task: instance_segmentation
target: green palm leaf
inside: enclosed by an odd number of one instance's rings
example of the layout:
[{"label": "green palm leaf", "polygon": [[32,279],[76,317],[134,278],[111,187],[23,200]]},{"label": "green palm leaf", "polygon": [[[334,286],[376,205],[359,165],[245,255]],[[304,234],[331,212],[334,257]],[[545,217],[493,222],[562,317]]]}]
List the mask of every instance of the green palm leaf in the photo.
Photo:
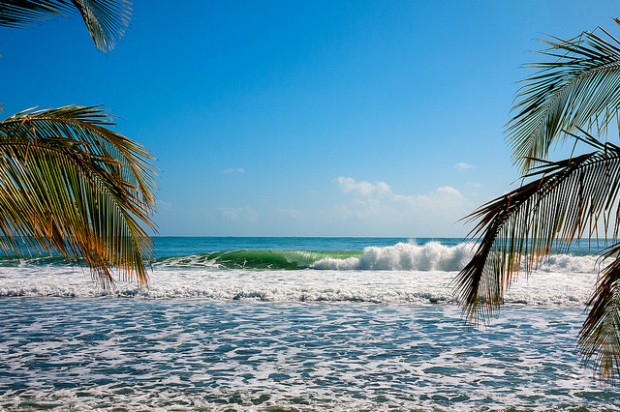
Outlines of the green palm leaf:
[{"label": "green palm leaf", "polygon": [[615,244],[605,256],[609,258],[613,257],[614,261],[604,269],[597,283],[595,291],[588,303],[590,310],[579,336],[579,342],[585,361],[594,360],[595,368],[601,377],[615,381],[620,375],[620,244]]},{"label": "green palm leaf", "polygon": [[145,285],[148,279],[143,260],[151,254],[151,244],[146,229],[155,227],[150,217],[154,206],[154,169],[151,162],[152,158],[142,146],[109,129],[113,124],[106,113],[95,107],[66,106],[56,109],[21,112],[0,122],[0,247],[5,251],[19,251],[22,246],[31,251],[57,252],[69,259],[84,259],[92,269],[94,277],[107,287],[113,282],[112,269],[115,265],[123,277],[134,278]]},{"label": "green palm leaf", "polygon": [[[506,290],[522,270],[527,276],[552,249],[567,250],[575,238],[598,237],[598,230],[611,233],[612,240],[618,241],[619,222],[617,217],[620,212],[618,204],[620,192],[620,147],[609,143],[603,143],[584,132],[584,137],[576,137],[594,147],[595,151],[574,158],[556,162],[547,162],[527,176],[536,179],[484,205],[468,218],[480,220],[469,236],[482,237],[472,259],[456,277],[456,291],[463,305],[463,315],[472,322],[486,321],[498,309]],[[606,252],[605,257],[615,259],[604,270],[597,283],[596,290],[587,305],[591,308],[580,333],[579,341],[585,361],[594,360],[595,368],[603,379],[614,379],[620,376],[620,243],[617,243]]]},{"label": "green palm leaf", "polygon": [[602,230],[607,230],[610,222],[616,222],[613,226],[614,237],[617,237],[618,223],[616,219],[620,177],[620,147],[609,143],[604,144],[587,135],[586,141],[595,148],[594,152],[558,162],[548,162],[527,176],[536,179],[484,205],[468,218],[480,220],[469,236],[482,238],[472,259],[459,274],[456,280],[456,287],[464,306],[464,313],[469,320],[487,319],[499,305],[506,289],[522,269],[528,275],[543,257],[550,253],[553,248],[567,249],[575,237],[591,237],[599,229],[598,224],[601,218],[605,224]]},{"label": "green palm leaf", "polygon": [[566,137],[565,132],[570,132],[580,128],[593,132],[604,134],[608,125],[615,117],[620,106],[620,42],[604,29],[599,29],[602,34],[587,32],[571,40],[564,40],[553,38],[544,42],[551,47],[541,53],[551,57],[553,61],[532,64],[528,66],[538,70],[536,74],[524,80],[525,84],[519,91],[514,109],[518,109],[518,113],[509,121],[507,128],[507,136],[513,151],[514,161],[526,170],[530,167],[532,158],[546,158],[551,145],[556,139]]},{"label": "green palm leaf", "polygon": [[[614,379],[620,376],[620,246],[618,242],[620,226],[619,190],[620,184],[620,147],[594,138],[591,134],[606,135],[609,126],[617,117],[620,106],[620,42],[601,27],[596,32],[587,32],[567,41],[555,38],[544,42],[551,47],[541,53],[552,60],[529,65],[538,72],[523,81],[514,109],[519,111],[508,123],[507,133],[515,161],[522,167],[528,182],[517,189],[482,206],[468,218],[479,221],[470,234],[481,239],[472,259],[458,275],[455,287],[463,305],[463,316],[472,321],[487,320],[499,307],[506,289],[521,271],[528,275],[552,249],[567,250],[575,238],[599,238],[599,230],[614,243],[604,257],[613,261],[602,272],[589,303],[590,311],[580,333],[579,342],[586,361],[593,360],[600,377]],[[551,144],[571,136],[594,147],[593,152],[558,162],[546,161]]]},{"label": "green palm leaf", "polygon": [[57,15],[78,11],[82,17],[97,48],[102,51],[108,51],[114,48],[116,41],[122,39],[129,24],[131,13],[131,3],[125,0],[8,0],[0,2],[0,26],[11,27],[21,27],[30,25]]}]

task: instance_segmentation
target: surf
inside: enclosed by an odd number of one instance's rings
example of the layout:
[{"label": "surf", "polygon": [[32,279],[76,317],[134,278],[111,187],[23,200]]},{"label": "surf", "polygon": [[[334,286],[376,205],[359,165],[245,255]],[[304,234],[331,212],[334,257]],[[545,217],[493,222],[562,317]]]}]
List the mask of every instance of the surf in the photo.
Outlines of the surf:
[{"label": "surf", "polygon": [[[167,257],[156,259],[153,263],[154,268],[235,269],[258,270],[303,270],[307,269],[318,270],[355,271],[430,271],[459,272],[473,256],[477,244],[472,242],[464,242],[453,245],[445,245],[438,241],[430,241],[421,245],[414,242],[401,242],[387,246],[367,246],[360,250],[323,250],[247,249],[202,253],[192,255]],[[597,254],[553,254],[541,261],[538,270],[548,272],[562,272],[587,273],[600,270],[603,262]]]}]

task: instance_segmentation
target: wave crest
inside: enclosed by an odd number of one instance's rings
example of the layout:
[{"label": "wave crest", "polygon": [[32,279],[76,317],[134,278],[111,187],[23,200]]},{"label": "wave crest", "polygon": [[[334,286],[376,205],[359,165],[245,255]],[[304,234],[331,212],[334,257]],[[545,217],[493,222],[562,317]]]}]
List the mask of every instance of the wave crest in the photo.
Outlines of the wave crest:
[{"label": "wave crest", "polygon": [[[388,246],[373,246],[354,251],[332,250],[319,251],[301,250],[263,250],[259,249],[237,250],[161,258],[153,262],[153,267],[158,269],[225,270],[301,270],[305,269],[347,271],[398,271],[427,272],[431,271],[458,272],[470,261],[478,244],[473,242],[445,245],[437,241],[432,241],[421,245],[411,242],[403,242]],[[605,264],[600,255],[551,254],[542,261],[537,270],[543,272],[598,273]],[[0,268],[18,267],[86,267],[77,262],[68,262],[59,257],[0,257]]]},{"label": "wave crest", "polygon": [[417,271],[460,271],[473,254],[475,244],[463,243],[453,246],[446,246],[434,241],[421,246],[414,243],[398,243],[394,246],[382,247],[369,247],[365,248],[361,257],[357,258],[353,257],[345,259],[324,258],[314,263],[311,267],[315,269],[348,270],[394,270]]}]

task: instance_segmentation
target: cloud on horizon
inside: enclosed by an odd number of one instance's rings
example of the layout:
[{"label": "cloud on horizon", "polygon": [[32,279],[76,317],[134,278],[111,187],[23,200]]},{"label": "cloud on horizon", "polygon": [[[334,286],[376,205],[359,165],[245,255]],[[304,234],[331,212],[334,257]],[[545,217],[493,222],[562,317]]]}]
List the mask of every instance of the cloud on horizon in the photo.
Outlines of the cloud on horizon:
[{"label": "cloud on horizon", "polygon": [[456,164],[455,163],[454,168],[460,171],[463,171],[474,168],[474,166],[470,164],[464,162],[460,162]]},{"label": "cloud on horizon", "polygon": [[348,201],[338,204],[334,206],[335,212],[341,219],[358,221],[365,226],[373,228],[389,228],[393,233],[397,231],[435,233],[433,229],[439,226],[448,230],[457,221],[471,211],[473,202],[465,197],[458,189],[450,186],[441,186],[428,193],[422,194],[404,194],[394,193],[389,184],[382,181],[375,183],[364,181],[358,181],[350,177],[340,177],[335,180],[343,194],[349,197]]},{"label": "cloud on horizon", "polygon": [[301,219],[305,216],[304,212],[301,211],[297,209],[289,208],[278,208],[277,210],[276,208],[276,213],[282,216],[294,219]]},{"label": "cloud on horizon", "polygon": [[350,177],[338,177],[336,181],[345,193],[351,193],[355,195],[362,196],[384,195],[390,193],[391,189],[389,185],[381,181],[375,184],[365,181],[357,181]]},{"label": "cloud on horizon", "polygon": [[219,208],[220,215],[225,218],[232,221],[245,221],[254,222],[258,219],[258,215],[254,209],[250,206],[244,206],[246,207],[232,208]]},{"label": "cloud on horizon", "polygon": [[245,173],[245,169],[243,168],[230,168],[223,170],[222,173],[227,174],[241,174]]}]

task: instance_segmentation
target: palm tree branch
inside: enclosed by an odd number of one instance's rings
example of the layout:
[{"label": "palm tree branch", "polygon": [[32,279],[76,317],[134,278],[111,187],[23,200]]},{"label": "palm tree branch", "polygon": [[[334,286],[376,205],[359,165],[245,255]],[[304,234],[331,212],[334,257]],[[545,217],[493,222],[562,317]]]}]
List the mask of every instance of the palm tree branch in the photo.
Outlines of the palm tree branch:
[{"label": "palm tree branch", "polygon": [[620,253],[620,242],[610,248],[604,257],[614,259],[603,271],[599,277],[595,290],[588,302],[590,310],[579,334],[579,344],[585,362],[594,361],[595,370],[602,379],[614,381],[620,376]]},{"label": "palm tree branch", "polygon": [[152,157],[143,146],[113,131],[108,127],[115,126],[108,113],[95,106],[66,106],[55,109],[49,109],[36,111],[31,109],[15,114],[2,122],[3,129],[5,136],[18,135],[20,140],[37,141],[43,136],[50,138],[58,137],[70,144],[82,145],[92,156],[110,160],[107,165],[111,171],[121,166],[122,180],[135,183],[144,197],[143,201],[152,206],[154,202],[153,192],[155,187],[155,171],[151,161]]},{"label": "palm tree branch", "polygon": [[[20,240],[28,245],[29,249],[55,251],[69,258],[84,258],[98,277],[110,278],[109,264],[119,266],[124,277],[131,277],[134,273],[143,284],[146,280],[142,256],[150,253],[148,244],[143,244],[148,237],[139,222],[152,226],[148,215],[131,205],[132,199],[119,194],[119,187],[111,182],[83,158],[82,154],[74,154],[39,146],[26,148],[22,147],[2,152],[4,161],[0,175],[2,199],[7,202],[2,209],[3,218],[10,217],[9,224],[0,225],[2,234],[6,236],[17,233]],[[105,279],[106,284],[112,279]]]},{"label": "palm tree branch", "polygon": [[114,48],[117,40],[120,40],[124,35],[129,24],[131,15],[131,4],[125,0],[71,0],[72,4],[78,9],[86,25],[97,48],[102,51],[108,51]]},{"label": "palm tree branch", "polygon": [[515,162],[522,165],[525,171],[531,166],[530,157],[543,158],[547,156],[550,145],[566,131],[584,128],[591,131],[595,128],[603,132],[620,107],[620,91],[616,86],[620,78],[620,51],[617,40],[603,31],[607,35],[606,39],[592,32],[585,32],[577,38],[566,41],[556,39],[546,42],[555,50],[560,50],[566,53],[542,52],[558,59],[553,62],[534,63],[530,67],[541,70],[525,80],[525,85],[520,89],[514,109],[519,111],[508,123],[507,129],[508,139],[513,149]]},{"label": "palm tree branch", "polygon": [[[589,235],[595,230],[600,218],[604,216],[607,223],[617,213],[618,183],[620,176],[620,148],[607,142],[602,149],[570,159],[546,164],[531,172],[529,176],[537,178],[505,195],[495,199],[482,206],[467,218],[479,221],[468,236],[481,238],[472,259],[457,276],[455,288],[463,305],[463,311],[466,318],[475,322],[481,318],[485,321],[499,306],[506,289],[522,269],[527,276],[553,248],[568,248],[575,237],[581,237],[585,232]],[[615,225],[614,232],[619,228]]]},{"label": "palm tree branch", "polygon": [[79,12],[97,48],[101,51],[105,52],[113,49],[117,41],[123,37],[129,24],[131,16],[131,3],[126,0],[8,0],[0,2],[0,26],[19,28],[43,21],[55,15],[62,15],[73,12]]},{"label": "palm tree branch", "polygon": [[[142,255],[148,255],[150,246],[143,243],[148,237],[140,223],[153,227],[145,207],[137,208],[131,203],[137,203],[119,186],[80,153],[49,148],[41,145],[27,147],[23,145],[6,150],[10,146],[3,146],[2,157],[3,162],[0,177],[2,198],[7,202],[2,209],[4,219],[10,215],[10,223],[1,230],[6,237],[17,232],[23,242],[25,238],[29,248],[56,251],[69,258],[84,258],[97,274],[109,277],[108,264],[117,265],[125,277],[131,277],[134,272],[140,282],[146,281]],[[119,243],[120,248],[114,246],[114,242]]]},{"label": "palm tree branch", "polygon": [[46,0],[8,0],[0,2],[0,26],[18,28],[36,23],[42,20],[48,19],[54,15],[61,15],[68,11],[71,7],[70,1]]},{"label": "palm tree branch", "polygon": [[[22,127],[16,129],[14,117],[10,122],[0,122],[0,192],[2,215],[0,230],[8,239],[1,245],[3,249],[14,249],[19,245],[10,236],[15,233],[28,249],[43,250],[61,253],[65,257],[84,258],[104,285],[111,283],[110,265],[116,265],[126,277],[135,276],[141,283],[146,283],[147,277],[142,258],[150,254],[150,242],[143,226],[154,228],[149,216],[152,211],[152,193],[142,193],[150,187],[135,185],[135,180],[125,180],[126,173],[119,173],[117,164],[123,162],[111,158],[107,152],[99,150],[103,145],[93,147],[92,142],[73,140],[83,135],[78,129],[88,130],[92,125],[84,118],[71,123],[72,130],[65,137],[57,134],[63,128],[55,128],[44,122],[33,126],[28,118],[23,118]],[[142,169],[138,167],[133,169],[143,182],[152,179],[152,164]],[[105,140],[106,134],[101,132],[96,139]],[[134,155],[129,151],[129,159]]]}]

